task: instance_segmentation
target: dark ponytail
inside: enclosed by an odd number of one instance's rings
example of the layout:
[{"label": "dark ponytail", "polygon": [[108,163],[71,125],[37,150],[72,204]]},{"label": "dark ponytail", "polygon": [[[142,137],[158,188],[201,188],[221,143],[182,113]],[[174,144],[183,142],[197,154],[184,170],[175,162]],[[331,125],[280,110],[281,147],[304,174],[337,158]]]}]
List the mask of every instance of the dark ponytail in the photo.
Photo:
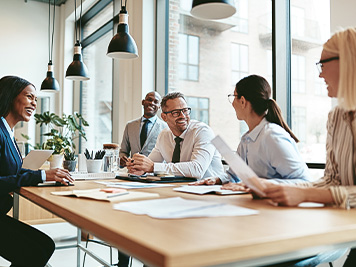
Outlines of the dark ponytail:
[{"label": "dark ponytail", "polygon": [[288,132],[293,139],[297,142],[299,142],[298,138],[295,136],[283,118],[282,113],[280,109],[275,100],[271,99],[271,88],[267,80],[260,76],[256,75],[251,75],[242,79],[237,83],[235,88],[238,96],[236,97],[241,98],[243,95],[245,99],[251,103],[252,108],[256,114],[260,116],[264,115],[269,122],[278,124]]},{"label": "dark ponytail", "polygon": [[279,107],[274,99],[269,99],[268,102],[267,107],[268,111],[265,117],[269,122],[274,123],[279,125],[286,130],[295,141],[295,142],[299,143],[299,139],[295,136],[291,130],[288,125],[283,118],[282,113]]}]

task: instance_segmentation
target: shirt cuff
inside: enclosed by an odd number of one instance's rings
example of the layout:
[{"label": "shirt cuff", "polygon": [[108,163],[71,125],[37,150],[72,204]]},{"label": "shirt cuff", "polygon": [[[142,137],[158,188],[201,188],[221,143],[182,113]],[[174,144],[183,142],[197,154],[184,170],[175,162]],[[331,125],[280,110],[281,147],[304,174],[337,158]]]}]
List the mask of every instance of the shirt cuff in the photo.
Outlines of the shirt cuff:
[{"label": "shirt cuff", "polygon": [[46,174],[45,170],[41,170],[41,177],[43,182],[47,181],[46,180]]},{"label": "shirt cuff", "polygon": [[165,165],[167,164],[163,163],[154,163],[154,169],[153,171],[156,175],[157,172],[164,172],[166,171],[165,169]]}]

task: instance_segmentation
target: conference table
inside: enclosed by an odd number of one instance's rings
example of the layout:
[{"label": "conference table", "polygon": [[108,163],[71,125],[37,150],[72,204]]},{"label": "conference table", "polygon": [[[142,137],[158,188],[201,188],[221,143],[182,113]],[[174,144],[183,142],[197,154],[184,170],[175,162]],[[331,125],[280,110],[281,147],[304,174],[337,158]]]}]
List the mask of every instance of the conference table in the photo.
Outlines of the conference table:
[{"label": "conference table", "polygon": [[175,192],[169,187],[138,189],[134,191],[158,193],[160,198],[174,197],[178,196],[186,199],[205,200],[228,203],[242,207],[258,210],[260,214],[247,216],[215,217],[175,219],[157,219],[144,215],[137,215],[127,212],[114,210],[111,203],[102,201],[81,198],[52,195],[52,191],[74,190],[98,188],[106,186],[92,181],[79,181],[70,187],[22,187],[16,193],[60,217],[79,228],[84,230],[150,266],[184,267],[191,266],[257,266],[314,255],[321,251],[338,248],[356,246],[356,210],[345,210],[329,207],[290,208],[277,206],[265,199],[253,199],[251,195],[199,195]]}]

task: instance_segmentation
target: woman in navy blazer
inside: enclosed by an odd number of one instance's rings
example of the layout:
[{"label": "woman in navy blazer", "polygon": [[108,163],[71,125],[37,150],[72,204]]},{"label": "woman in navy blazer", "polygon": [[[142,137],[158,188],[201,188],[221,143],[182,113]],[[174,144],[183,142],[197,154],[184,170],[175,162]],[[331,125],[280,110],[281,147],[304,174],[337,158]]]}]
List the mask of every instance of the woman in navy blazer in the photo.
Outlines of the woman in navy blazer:
[{"label": "woman in navy blazer", "polygon": [[22,158],[18,148],[14,139],[13,129],[17,122],[22,121],[29,121],[32,114],[35,110],[37,105],[37,100],[35,88],[32,84],[25,80],[15,76],[6,76],[0,79],[0,256],[11,262],[11,266],[38,267],[46,265],[54,250],[55,246],[53,240],[45,234],[30,226],[12,218],[6,215],[11,208],[13,202],[10,193],[22,186],[27,186],[36,185],[41,182],[45,181],[57,181],[67,185],[67,181],[74,182],[66,170],[56,169],[45,171],[38,170],[36,171],[22,169]]}]

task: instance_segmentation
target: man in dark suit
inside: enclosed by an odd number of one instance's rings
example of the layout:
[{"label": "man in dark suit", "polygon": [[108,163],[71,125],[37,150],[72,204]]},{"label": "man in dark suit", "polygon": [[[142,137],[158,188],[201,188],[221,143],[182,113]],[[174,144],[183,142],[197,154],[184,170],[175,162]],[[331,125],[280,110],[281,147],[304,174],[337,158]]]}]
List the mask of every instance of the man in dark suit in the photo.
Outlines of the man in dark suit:
[{"label": "man in dark suit", "polygon": [[156,92],[149,92],[146,96],[142,101],[143,110],[144,112],[143,116],[134,120],[128,122],[125,128],[123,138],[121,143],[120,152],[120,166],[122,167],[126,166],[126,162],[128,157],[132,156],[136,153],[139,153],[148,156],[154,147],[155,145],[158,134],[165,128],[167,127],[166,123],[159,119],[156,114],[160,108],[161,96]]}]

